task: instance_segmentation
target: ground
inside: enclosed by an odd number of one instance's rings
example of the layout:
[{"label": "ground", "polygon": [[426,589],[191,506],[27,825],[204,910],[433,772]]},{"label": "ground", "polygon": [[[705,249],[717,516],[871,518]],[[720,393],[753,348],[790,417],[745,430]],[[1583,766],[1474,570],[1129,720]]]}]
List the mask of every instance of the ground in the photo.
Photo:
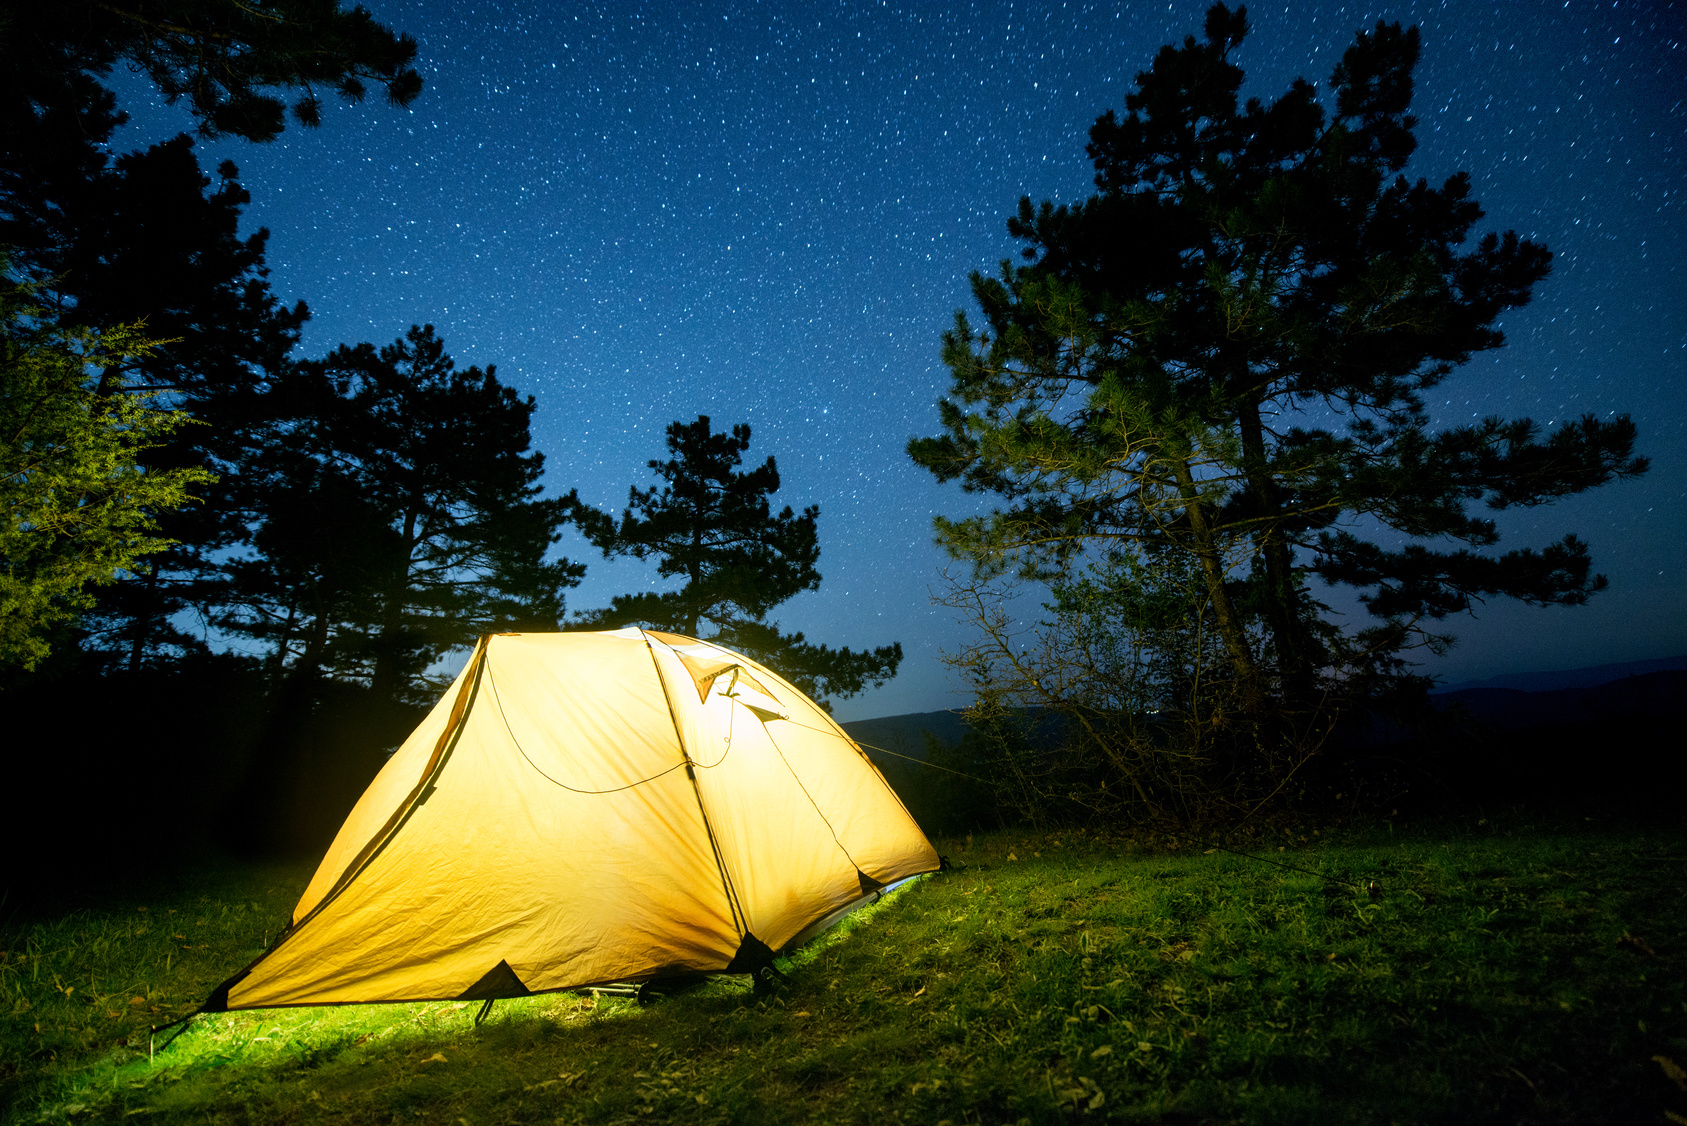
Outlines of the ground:
[{"label": "ground", "polygon": [[500,1003],[478,1028],[472,1003],[267,1011],[198,1017],[177,1040],[150,1056],[148,1028],[187,1010],[269,941],[310,872],[221,864],[75,910],[29,909],[0,927],[0,1095],[6,1122],[590,1122],[1041,1123],[1046,1122],[1687,1123],[1687,848],[1678,825],[1620,825],[1517,812],[1323,833],[1294,829],[1217,842],[1066,830],[937,841],[956,867],[909,885],[786,962],[790,985],[768,998],[727,977],[651,1005],[568,993]]}]

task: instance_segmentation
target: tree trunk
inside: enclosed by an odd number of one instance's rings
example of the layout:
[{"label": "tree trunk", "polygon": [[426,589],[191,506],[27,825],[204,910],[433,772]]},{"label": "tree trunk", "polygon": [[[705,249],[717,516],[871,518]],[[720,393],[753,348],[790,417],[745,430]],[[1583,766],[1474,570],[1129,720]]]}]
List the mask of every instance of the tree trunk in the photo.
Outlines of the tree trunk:
[{"label": "tree trunk", "polygon": [[1200,563],[1208,592],[1213,604],[1214,618],[1236,674],[1243,710],[1254,715],[1264,706],[1265,694],[1257,662],[1248,643],[1244,628],[1230,600],[1225,585],[1225,566],[1187,462],[1182,457],[1170,457],[1192,534],[1192,548]]},{"label": "tree trunk", "polygon": [[319,578],[312,586],[313,617],[305,637],[301,657],[294,667],[294,676],[314,680],[318,677],[326,645],[329,623],[327,600],[322,591],[322,582]]},{"label": "tree trunk", "polygon": [[413,509],[406,513],[402,537],[403,554],[394,570],[393,580],[384,599],[380,631],[376,643],[376,660],[370,683],[371,694],[379,706],[396,700],[400,679],[400,660],[403,637],[404,611],[408,602],[410,566],[416,543],[415,530],[419,514]]},{"label": "tree trunk", "polygon": [[[701,560],[702,548],[701,532],[694,527],[692,533],[692,558],[687,569],[691,590],[700,590],[703,576]],[[693,602],[688,608],[688,614],[686,635],[695,638],[700,638],[700,616]]]},{"label": "tree trunk", "polygon": [[141,670],[147,642],[150,638],[157,600],[157,563],[155,562],[147,569],[147,576],[143,586],[144,593],[140,599],[140,610],[135,614],[132,625],[128,670],[132,676]]},{"label": "tree trunk", "polygon": [[272,691],[280,684],[285,671],[287,658],[291,655],[299,609],[297,596],[289,599],[286,619],[281,629],[279,639],[274,650],[265,661],[265,680]]},{"label": "tree trunk", "polygon": [[1264,568],[1266,587],[1264,603],[1266,621],[1276,650],[1284,697],[1292,710],[1304,705],[1312,694],[1314,675],[1314,639],[1299,611],[1293,567],[1293,554],[1282,529],[1284,515],[1281,491],[1269,468],[1259,404],[1251,399],[1240,404],[1238,417],[1243,453],[1243,466],[1250,502],[1250,514],[1257,522],[1252,536]]},{"label": "tree trunk", "polygon": [[388,590],[384,600],[381,628],[375,643],[375,663],[370,682],[371,693],[375,700],[383,703],[395,699],[400,677],[399,663],[404,587]]}]

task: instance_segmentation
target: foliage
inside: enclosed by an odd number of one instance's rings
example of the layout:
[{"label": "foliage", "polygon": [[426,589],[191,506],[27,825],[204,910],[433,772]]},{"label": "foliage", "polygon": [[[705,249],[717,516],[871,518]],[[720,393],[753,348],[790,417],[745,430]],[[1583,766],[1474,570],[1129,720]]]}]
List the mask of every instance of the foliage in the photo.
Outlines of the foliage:
[{"label": "foliage", "polygon": [[265,423],[260,406],[264,389],[283,367],[308,313],[303,305],[283,308],[268,288],[265,260],[266,230],[241,238],[238,222],[249,197],[225,161],[215,181],[202,172],[186,136],[108,161],[91,138],[81,139],[87,163],[32,162],[21,152],[12,170],[0,215],[0,240],[19,246],[26,271],[61,321],[102,329],[143,321],[162,343],[124,363],[124,375],[135,387],[157,391],[205,425],[183,428],[145,456],[150,469],[205,469],[220,478],[192,509],[164,514],[160,529],[174,544],[154,557],[146,573],[104,588],[96,611],[86,617],[84,646],[133,671],[161,657],[191,652],[202,643],[182,630],[177,615],[188,606],[204,610],[224,552],[248,533],[249,517],[239,504],[237,485]]},{"label": "foliage", "polygon": [[51,633],[93,605],[92,587],[113,582],[122,572],[144,569],[143,558],[169,545],[158,533],[157,514],[192,502],[190,490],[216,479],[198,468],[148,470],[139,460],[188,420],[182,412],[162,409],[156,396],[131,388],[120,370],[157,347],[137,326],[118,326],[103,333],[81,328],[63,328],[42,315],[31,289],[0,278],[0,499],[6,514],[0,530],[0,665],[32,669],[49,654]]},{"label": "foliage", "polygon": [[0,244],[11,249],[14,269],[35,283],[61,323],[103,331],[144,321],[161,344],[133,362],[135,385],[166,392],[174,405],[208,426],[181,429],[145,456],[150,469],[206,469],[221,478],[194,508],[162,514],[160,530],[173,544],[155,556],[145,573],[101,589],[97,610],[84,616],[85,647],[134,673],[150,662],[200,651],[204,642],[182,629],[184,609],[206,613],[222,555],[249,532],[249,520],[229,495],[252,448],[253,402],[296,344],[306,307],[282,308],[269,291],[263,258],[268,231],[238,235],[239,210],[249,200],[230,161],[220,165],[216,187],[200,170],[187,135],[142,151],[113,156],[113,131],[127,119],[103,82],[117,64],[146,73],[169,101],[185,100],[204,136],[235,135],[262,142],[280,133],[284,115],[279,93],[296,92],[295,119],[314,125],[324,87],[356,101],[369,81],[383,84],[395,104],[407,104],[419,91],[414,42],[381,26],[362,8],[343,10],[335,0],[281,0],[257,5],[187,0],[114,5],[73,0],[61,4],[0,6],[0,203]]},{"label": "foliage", "polygon": [[120,62],[146,74],[170,103],[185,101],[205,138],[233,135],[257,142],[270,141],[285,129],[285,105],[278,92],[298,91],[292,109],[295,120],[310,127],[320,123],[320,91],[331,90],[350,102],[362,101],[369,81],[382,85],[392,105],[406,106],[419,94],[423,82],[413,65],[417,45],[411,36],[395,34],[360,6],[345,10],[337,0],[265,0],[259,3],[152,0],[142,3],[108,4],[90,0],[63,0],[50,4],[28,4],[10,0],[0,11],[4,56],[14,89],[22,86],[40,105],[66,101],[64,93],[87,95]]},{"label": "foliage", "polygon": [[1019,584],[1008,577],[982,578],[947,573],[938,601],[974,627],[974,634],[943,659],[974,692],[966,715],[974,736],[966,753],[985,767],[1000,807],[1032,825],[1099,815],[1148,822],[1191,822],[1243,815],[1276,794],[1283,780],[1320,747],[1328,729],[1286,730],[1278,741],[1238,738],[1232,719],[1242,708],[1202,577],[1193,560],[1162,549],[1151,553],[1113,552],[1052,584],[1040,618],[1026,622]]},{"label": "foliage", "polygon": [[[624,555],[643,560],[656,556],[659,576],[685,580],[680,591],[636,598],[642,612],[676,624],[685,635],[700,636],[703,620],[719,623],[762,618],[771,608],[802,591],[818,589],[821,577],[815,567],[820,554],[816,525],[819,509],[812,505],[798,515],[788,506],[774,515],[768,498],[781,487],[774,457],[749,472],[739,470],[752,435],[749,425],[736,424],[729,433],[713,433],[708,415],[691,423],[675,422],[667,428],[666,441],[672,459],[647,463],[664,484],[641,490],[634,486],[620,521],[570,496],[571,514],[583,533],[609,557]],[[617,599],[611,614],[632,606],[628,599]]]},{"label": "foliage", "polygon": [[257,524],[250,550],[231,561],[219,625],[268,644],[272,664],[314,677],[318,670],[367,679],[377,698],[390,698],[424,690],[418,678],[432,661],[488,631],[556,628],[563,611],[563,588],[576,584],[584,567],[547,556],[565,516],[562,501],[539,498],[544,455],[530,450],[530,421],[536,403],[498,381],[495,367],[457,369],[431,325],[416,327],[389,346],[341,346],[321,360],[299,363],[265,398],[270,426],[261,455],[246,466],[242,487]]},{"label": "foliage", "polygon": [[[165,516],[160,529],[172,543],[145,573],[107,588],[86,622],[85,647],[134,672],[149,662],[193,652],[204,643],[182,632],[182,610],[262,643],[275,677],[287,670],[369,678],[383,699],[402,693],[440,652],[471,640],[477,630],[519,623],[555,626],[562,587],[576,580],[578,569],[542,561],[561,516],[531,499],[542,458],[527,454],[531,399],[524,405],[488,371],[454,373],[437,340],[398,342],[391,357],[368,346],[344,348],[315,366],[290,360],[308,310],[280,306],[267,283],[266,230],[241,238],[238,220],[249,197],[226,161],[214,181],[201,172],[188,137],[106,161],[103,156],[36,179],[18,175],[0,233],[28,249],[28,265],[64,318],[99,327],[141,319],[171,339],[128,364],[134,385],[170,395],[172,404],[208,425],[188,428],[146,454],[151,470],[206,470],[220,479],[195,510]],[[372,482],[384,456],[405,481]],[[108,133],[116,117],[96,120]]]},{"label": "foliage", "polygon": [[647,462],[664,484],[641,490],[634,485],[620,520],[581,501],[575,491],[565,498],[570,516],[605,557],[657,558],[659,576],[685,580],[680,590],[614,597],[609,608],[583,616],[580,624],[600,629],[638,624],[695,637],[708,637],[765,663],[812,696],[851,696],[893,678],[903,654],[899,643],[861,652],[808,642],[802,633],[784,634],[765,619],[772,608],[819,584],[818,506],[773,512],[768,498],[781,488],[775,457],[747,472],[740,469],[751,438],[750,426],[738,423],[729,433],[714,433],[708,415],[692,423],[674,422],[665,431],[670,460]]},{"label": "foliage", "polygon": [[[1248,33],[1244,12],[1216,4],[1207,15],[1204,40],[1164,47],[1126,99],[1127,115],[1103,114],[1089,133],[1098,194],[1077,205],[1021,204],[1007,229],[1024,244],[1025,263],[971,282],[987,327],[978,332],[961,313],[943,343],[952,396],[939,404],[943,435],[911,441],[909,455],[938,478],[1003,499],[991,516],[937,520],[938,542],[986,576],[1006,570],[1063,582],[1086,551],[1146,569],[1174,555],[1196,569],[1242,715],[1256,719],[1275,713],[1304,729],[1330,696],[1362,699],[1406,674],[1401,654],[1412,645],[1446,646],[1438,623],[1496,594],[1544,605],[1578,605],[1604,586],[1579,538],[1495,555],[1496,522],[1468,511],[1478,501],[1492,511],[1539,504],[1645,471],[1630,420],[1583,417],[1544,434],[1534,421],[1493,419],[1435,429],[1424,396],[1475,354],[1503,344],[1496,319],[1526,302],[1550,266],[1547,250],[1512,233],[1489,233],[1460,250],[1482,213],[1462,172],[1437,187],[1401,176],[1415,145],[1411,98],[1419,34],[1387,23],[1357,37],[1331,75],[1329,109],[1303,79],[1272,103],[1237,101],[1244,72],[1230,59]],[[1374,623],[1344,632],[1312,594],[1308,578],[1357,589]]]},{"label": "foliage", "polygon": [[1234,844],[1331,879],[1175,841],[1057,834],[997,834],[939,844],[959,867],[905,888],[786,963],[790,987],[767,1001],[727,978],[643,1009],[626,1000],[562,993],[500,1003],[477,1029],[474,1002],[279,1010],[205,1016],[149,1060],[147,1027],[187,1009],[275,933],[307,873],[226,870],[158,894],[8,925],[0,942],[0,1101],[12,1122],[81,1120],[364,1122],[400,1117],[474,1121],[657,1122],[1111,1121],[1342,1122],[1651,1122],[1687,1112],[1687,1095],[1669,1070],[1687,1063],[1681,898],[1670,891],[1685,855],[1673,829],[1543,830],[1494,819],[1330,842],[1301,829]]}]

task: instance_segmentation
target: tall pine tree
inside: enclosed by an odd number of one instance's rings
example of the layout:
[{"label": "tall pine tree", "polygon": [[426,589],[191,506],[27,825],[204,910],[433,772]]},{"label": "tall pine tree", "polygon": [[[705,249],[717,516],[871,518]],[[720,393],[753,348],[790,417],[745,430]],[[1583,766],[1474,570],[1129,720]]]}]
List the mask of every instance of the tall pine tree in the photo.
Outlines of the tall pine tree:
[{"label": "tall pine tree", "polygon": [[141,462],[152,471],[200,469],[217,477],[198,505],[160,515],[160,530],[174,543],[143,571],[103,591],[97,610],[86,619],[88,646],[129,670],[199,647],[203,642],[181,627],[180,612],[190,607],[204,608],[220,581],[220,559],[249,531],[250,513],[243,509],[239,483],[267,428],[266,390],[285,368],[308,312],[302,302],[289,309],[276,300],[267,283],[266,229],[242,238],[237,227],[249,196],[226,161],[215,179],[202,173],[189,139],[185,136],[119,157],[91,180],[39,201],[44,222],[14,214],[15,224],[0,223],[0,240],[17,234],[37,241],[29,272],[54,279],[42,288],[58,323],[101,330],[137,322],[165,342],[116,371],[133,388],[160,396],[204,425],[180,428],[166,444],[147,451]]},{"label": "tall pine tree", "polygon": [[[1023,263],[971,282],[987,327],[980,332],[961,314],[943,342],[953,389],[939,407],[943,434],[910,442],[909,455],[939,478],[1005,501],[991,516],[937,522],[939,540],[958,558],[1055,579],[1083,552],[1178,553],[1198,566],[1242,711],[1304,714],[1325,691],[1362,691],[1402,674],[1401,651],[1415,643],[1446,644],[1438,623],[1496,594],[1542,605],[1578,605],[1605,585],[1580,538],[1499,553],[1495,520],[1470,512],[1536,505],[1644,471],[1630,420],[1583,417],[1545,434],[1534,421],[1498,419],[1436,428],[1424,396],[1476,353],[1501,346],[1500,314],[1525,304],[1550,267],[1547,250],[1508,231],[1465,242],[1483,215],[1462,172],[1437,185],[1401,176],[1416,145],[1410,107],[1419,33],[1383,22],[1357,37],[1331,75],[1328,104],[1302,79],[1272,103],[1238,100],[1244,72],[1231,58],[1247,36],[1246,10],[1215,5],[1206,16],[1205,38],[1163,48],[1126,99],[1126,117],[1104,113],[1089,134],[1098,194],[1074,206],[1020,204],[1007,229],[1023,243]],[[1357,589],[1374,622],[1359,631],[1340,631],[1306,582],[1312,577]]]}]

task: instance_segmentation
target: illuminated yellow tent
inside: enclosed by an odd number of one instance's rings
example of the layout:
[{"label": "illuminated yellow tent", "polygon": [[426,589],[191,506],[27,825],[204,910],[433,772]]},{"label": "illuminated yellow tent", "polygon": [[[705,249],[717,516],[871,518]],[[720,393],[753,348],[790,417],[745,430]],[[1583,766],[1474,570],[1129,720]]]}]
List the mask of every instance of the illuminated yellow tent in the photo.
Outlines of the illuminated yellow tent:
[{"label": "illuminated yellow tent", "polygon": [[263,956],[214,991],[203,1011],[364,1002],[499,998],[684,972],[760,972],[780,950],[886,884],[939,867],[939,857],[877,770],[825,712],[773,672],[724,648],[671,634],[633,629],[598,633],[506,634],[484,638],[450,690],[376,777],[350,814],[296,907],[287,931]]}]

